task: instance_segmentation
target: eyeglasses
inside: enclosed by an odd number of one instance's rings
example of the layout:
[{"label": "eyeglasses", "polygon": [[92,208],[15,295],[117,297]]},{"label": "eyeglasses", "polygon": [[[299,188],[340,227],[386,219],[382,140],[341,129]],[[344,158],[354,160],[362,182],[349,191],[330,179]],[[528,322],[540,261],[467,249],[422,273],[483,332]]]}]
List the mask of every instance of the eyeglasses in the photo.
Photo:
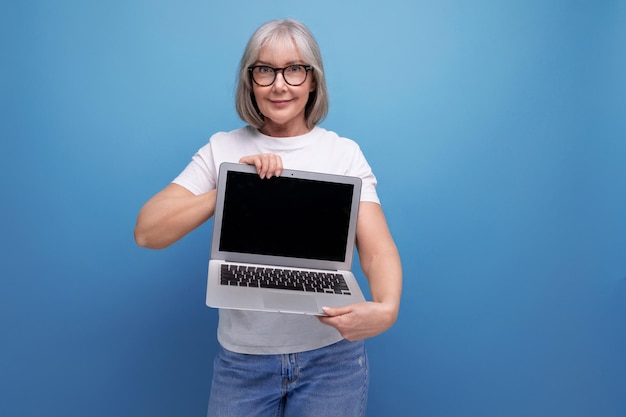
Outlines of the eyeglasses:
[{"label": "eyeglasses", "polygon": [[284,80],[289,86],[298,86],[303,84],[307,80],[308,71],[313,70],[312,65],[292,65],[282,68],[273,68],[268,66],[259,65],[255,66],[252,66],[248,68],[254,82],[258,85],[264,87],[272,85],[276,78],[277,73],[281,72]]}]

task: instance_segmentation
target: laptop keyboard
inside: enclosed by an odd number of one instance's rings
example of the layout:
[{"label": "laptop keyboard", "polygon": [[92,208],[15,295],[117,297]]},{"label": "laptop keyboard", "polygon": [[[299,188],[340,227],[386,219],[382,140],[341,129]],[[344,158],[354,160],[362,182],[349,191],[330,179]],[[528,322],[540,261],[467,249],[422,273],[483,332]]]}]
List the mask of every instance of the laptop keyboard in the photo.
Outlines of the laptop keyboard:
[{"label": "laptop keyboard", "polygon": [[268,268],[250,266],[225,263],[221,265],[221,284],[232,286],[265,288],[287,290],[345,295],[351,295],[344,278],[341,274],[310,271],[303,271],[290,269]]}]

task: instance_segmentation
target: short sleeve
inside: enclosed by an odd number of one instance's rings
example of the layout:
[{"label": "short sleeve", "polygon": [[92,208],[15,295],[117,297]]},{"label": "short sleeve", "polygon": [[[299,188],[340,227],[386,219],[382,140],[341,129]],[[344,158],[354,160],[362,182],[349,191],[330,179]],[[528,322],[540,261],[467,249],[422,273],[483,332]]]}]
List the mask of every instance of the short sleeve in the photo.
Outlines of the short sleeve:
[{"label": "short sleeve", "polygon": [[182,186],[196,195],[202,194],[216,188],[217,173],[210,142],[203,147],[193,156],[191,161],[186,167],[172,182]]},{"label": "short sleeve", "polygon": [[380,204],[380,200],[377,194],[376,188],[377,184],[377,180],[372,170],[359,146],[357,144],[350,166],[349,175],[356,176],[362,179],[362,187],[360,200]]}]

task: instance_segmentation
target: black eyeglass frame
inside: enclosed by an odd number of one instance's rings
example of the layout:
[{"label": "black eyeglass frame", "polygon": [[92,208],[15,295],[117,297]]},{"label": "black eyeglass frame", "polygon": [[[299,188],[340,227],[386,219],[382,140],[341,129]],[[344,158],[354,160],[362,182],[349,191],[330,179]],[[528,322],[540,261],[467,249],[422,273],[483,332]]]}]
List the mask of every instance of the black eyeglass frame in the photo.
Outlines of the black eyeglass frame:
[{"label": "black eyeglass frame", "polygon": [[[248,67],[248,70],[250,74],[252,81],[259,86],[263,87],[267,87],[272,85],[276,80],[277,75],[280,70],[282,76],[285,83],[291,86],[299,86],[303,84],[307,81],[308,76],[308,72],[314,69],[313,65],[297,64],[293,64],[286,67],[281,68],[277,68],[271,67],[267,65],[256,65]],[[304,80],[300,83],[296,84],[292,84],[288,82],[284,75],[285,69],[295,66],[302,67],[305,69],[305,76]],[[261,84],[254,79],[253,72],[257,68],[267,68],[273,70],[274,76],[272,80],[269,84]]]}]

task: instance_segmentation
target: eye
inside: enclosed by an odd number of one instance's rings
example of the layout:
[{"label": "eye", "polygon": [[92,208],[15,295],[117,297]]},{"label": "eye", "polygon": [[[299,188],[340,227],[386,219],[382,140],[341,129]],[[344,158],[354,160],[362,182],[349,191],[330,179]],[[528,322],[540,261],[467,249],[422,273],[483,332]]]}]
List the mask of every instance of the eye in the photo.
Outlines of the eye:
[{"label": "eye", "polygon": [[255,68],[256,72],[260,74],[265,75],[273,73],[273,69],[271,67],[265,66],[259,66]]},{"label": "eye", "polygon": [[301,65],[292,65],[288,67],[285,70],[291,73],[296,73],[300,72],[304,70],[304,67]]}]

